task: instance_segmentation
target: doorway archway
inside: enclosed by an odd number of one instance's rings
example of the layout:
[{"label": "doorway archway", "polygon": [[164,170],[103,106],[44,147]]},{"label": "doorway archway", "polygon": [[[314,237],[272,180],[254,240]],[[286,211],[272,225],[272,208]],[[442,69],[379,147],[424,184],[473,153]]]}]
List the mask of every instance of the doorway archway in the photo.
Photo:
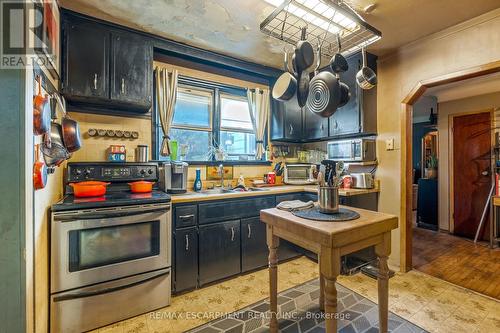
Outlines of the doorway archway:
[{"label": "doorway archway", "polygon": [[418,82],[402,101],[401,108],[401,138],[402,142],[401,147],[401,200],[400,215],[401,219],[400,230],[400,270],[406,272],[412,269],[412,182],[412,124],[413,106],[416,101],[424,94],[427,89],[451,83],[458,82],[473,78],[500,72],[500,60],[482,65],[473,67],[426,80]]}]

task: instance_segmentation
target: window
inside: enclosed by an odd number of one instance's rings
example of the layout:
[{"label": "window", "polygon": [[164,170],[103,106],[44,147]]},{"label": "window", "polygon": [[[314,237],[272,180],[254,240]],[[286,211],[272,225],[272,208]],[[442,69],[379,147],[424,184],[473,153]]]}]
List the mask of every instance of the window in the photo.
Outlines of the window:
[{"label": "window", "polygon": [[[185,77],[179,77],[179,84],[170,135],[171,139],[178,141],[178,156],[187,161],[195,161],[199,162],[216,160],[214,156],[209,153],[211,146],[217,146],[224,150],[226,160],[243,161],[255,160],[256,141],[252,118],[246,94],[246,89],[230,87]],[[160,160],[165,158],[158,154],[162,135],[161,125],[156,114],[157,123],[156,130],[157,145],[156,143],[157,156]]]}]

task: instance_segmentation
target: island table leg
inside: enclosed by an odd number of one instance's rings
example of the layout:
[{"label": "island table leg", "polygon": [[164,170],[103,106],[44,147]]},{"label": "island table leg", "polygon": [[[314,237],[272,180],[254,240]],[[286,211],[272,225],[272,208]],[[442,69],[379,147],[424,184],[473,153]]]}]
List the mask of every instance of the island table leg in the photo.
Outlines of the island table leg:
[{"label": "island table leg", "polygon": [[273,234],[272,226],[267,226],[267,243],[269,250],[269,255],[268,259],[269,263],[269,272],[270,294],[270,313],[271,315],[269,327],[271,333],[278,333],[278,324],[277,315],[278,311],[277,306],[277,293],[278,289],[277,282],[277,276],[278,272],[277,270],[278,256],[277,249],[279,245],[279,238]]},{"label": "island table leg", "polygon": [[337,277],[340,273],[340,253],[339,249],[331,248],[322,248],[320,255],[320,276],[324,281],[324,309],[326,333],[337,333],[338,306],[337,308],[337,292],[335,284]]},{"label": "island table leg", "polygon": [[379,323],[379,332],[384,333],[388,332],[388,302],[389,294],[388,290],[389,274],[389,270],[387,260],[391,250],[390,237],[391,236],[390,232],[384,234],[383,242],[376,245],[375,248],[376,255],[378,256],[379,262],[379,266],[378,264],[379,271],[377,279],[378,289]]}]

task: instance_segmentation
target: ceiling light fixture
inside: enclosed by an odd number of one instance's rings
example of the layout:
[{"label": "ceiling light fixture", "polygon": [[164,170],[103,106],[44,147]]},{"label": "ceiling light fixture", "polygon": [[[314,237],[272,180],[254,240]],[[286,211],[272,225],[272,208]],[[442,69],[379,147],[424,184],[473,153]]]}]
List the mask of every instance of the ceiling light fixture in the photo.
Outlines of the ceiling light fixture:
[{"label": "ceiling light fixture", "polygon": [[382,33],[371,26],[348,5],[343,0],[263,0],[276,8],[261,24],[260,28],[263,33],[291,44],[295,45],[300,38],[301,27],[307,26],[308,40],[315,45],[321,44],[323,56],[332,56],[337,50],[337,35],[341,36],[343,54],[348,55],[380,39]]}]

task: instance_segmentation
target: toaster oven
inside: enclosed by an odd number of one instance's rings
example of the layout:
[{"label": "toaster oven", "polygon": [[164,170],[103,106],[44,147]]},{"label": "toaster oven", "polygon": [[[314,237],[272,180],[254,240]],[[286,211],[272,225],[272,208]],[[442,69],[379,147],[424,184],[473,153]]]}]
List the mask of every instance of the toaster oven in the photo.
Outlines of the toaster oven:
[{"label": "toaster oven", "polygon": [[317,181],[314,176],[314,171],[317,166],[310,164],[285,164],[284,169],[284,180],[283,180],[285,184],[295,185],[299,185],[316,184]]}]

